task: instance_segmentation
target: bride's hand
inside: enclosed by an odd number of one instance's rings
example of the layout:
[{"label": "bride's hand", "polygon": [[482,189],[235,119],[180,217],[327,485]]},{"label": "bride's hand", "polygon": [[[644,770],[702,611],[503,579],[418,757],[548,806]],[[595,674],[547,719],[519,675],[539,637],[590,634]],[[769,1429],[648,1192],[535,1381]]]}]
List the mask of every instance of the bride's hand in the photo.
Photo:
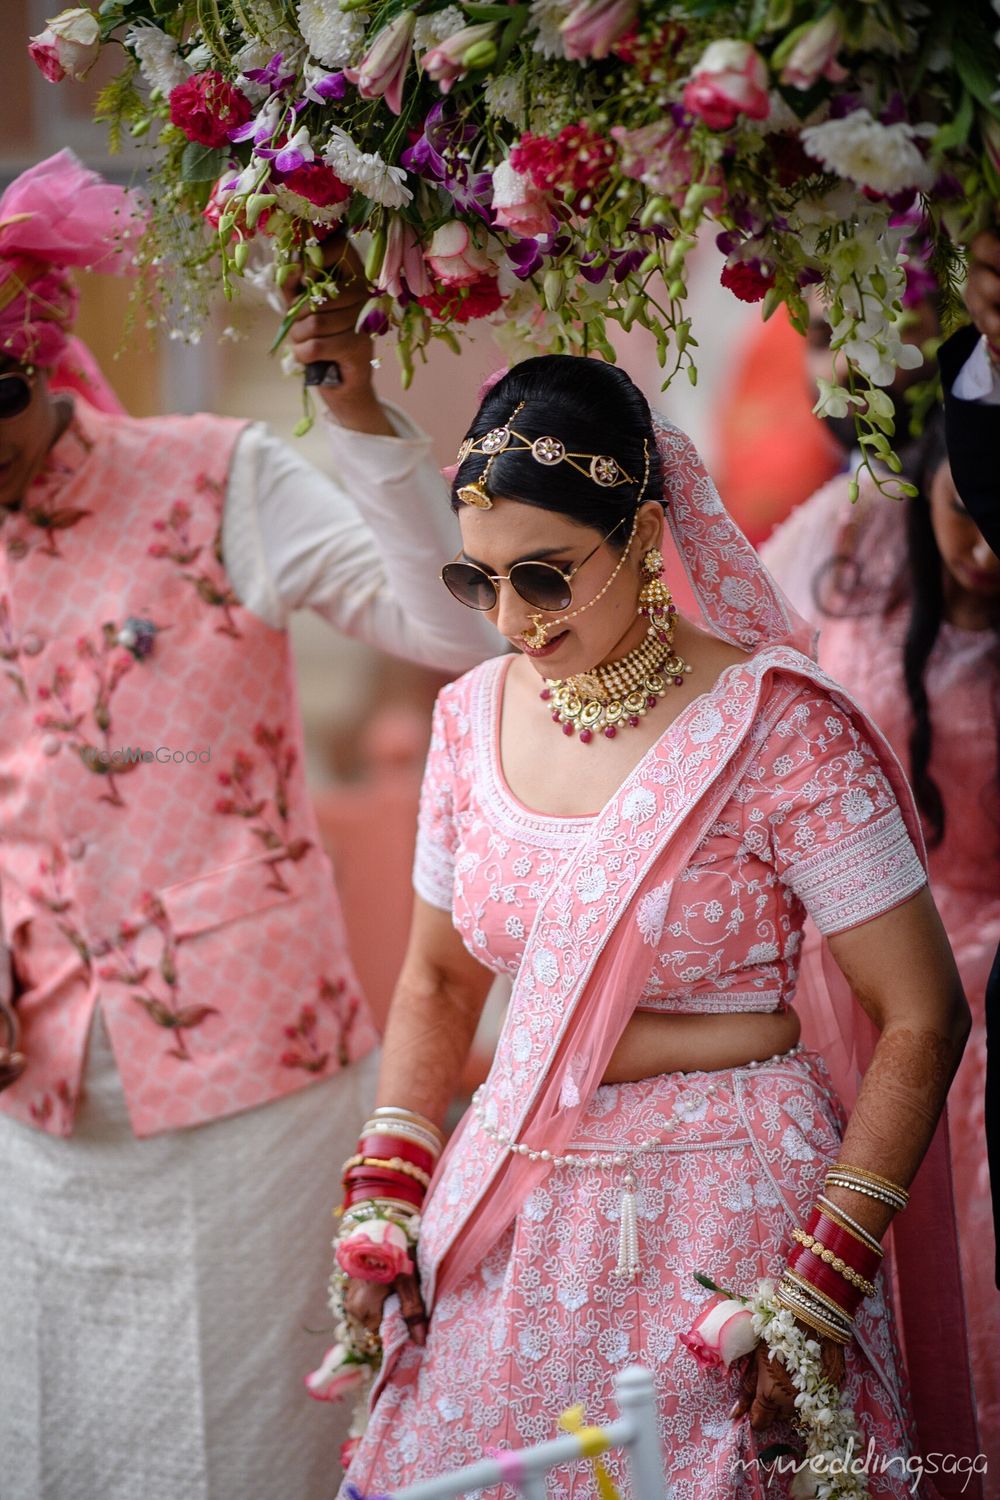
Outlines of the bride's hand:
[{"label": "bride's hand", "polygon": [[415,1343],[422,1346],[426,1343],[428,1320],[416,1275],[410,1273],[398,1276],[393,1283],[387,1284],[353,1279],[349,1281],[344,1300],[347,1314],[374,1336],[378,1334],[387,1297],[394,1291],[399,1295],[401,1314]]},{"label": "bride's hand", "polygon": [[[730,1415],[736,1421],[749,1413],[750,1426],[757,1432],[764,1432],[774,1421],[794,1416],[796,1391],[788,1371],[780,1361],[770,1355],[762,1342],[748,1359],[738,1399]],[[839,1386],[844,1378],[845,1366],[843,1346],[830,1340],[820,1339],[822,1374],[833,1384]]]},{"label": "bride's hand", "polygon": [[15,1009],[4,1000],[0,1000],[0,1091],[10,1086],[21,1076],[26,1066],[26,1060],[20,1049],[20,1027]]}]

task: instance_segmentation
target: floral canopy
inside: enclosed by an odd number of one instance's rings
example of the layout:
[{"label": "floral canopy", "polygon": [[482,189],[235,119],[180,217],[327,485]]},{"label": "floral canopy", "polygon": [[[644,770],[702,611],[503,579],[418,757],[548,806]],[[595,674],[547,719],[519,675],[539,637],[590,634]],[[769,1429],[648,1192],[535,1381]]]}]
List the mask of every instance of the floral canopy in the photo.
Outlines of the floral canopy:
[{"label": "floral canopy", "polygon": [[884,391],[897,365],[921,358],[899,335],[905,305],[936,285],[946,321],[955,306],[965,240],[994,219],[1000,199],[1000,57],[995,0],[945,6],[917,0],[740,0],[519,0],[459,4],[430,0],[108,0],[62,12],[30,46],[47,77],[83,76],[103,49],[114,48],[122,66],[98,102],[116,145],[126,133],[141,143],[151,164],[153,213],[146,258],[180,271],[183,295],[164,304],[173,322],[197,321],[208,289],[260,274],[257,247],[266,246],[267,275],[279,283],[311,266],[314,293],[323,295],[322,240],[344,225],[362,250],[374,293],[362,316],[369,332],[395,335],[406,382],[426,342],[488,320],[511,350],[612,354],[607,322],[651,329],[667,382],[683,369],[694,382],[696,343],[686,311],[686,260],[706,222],[714,226],[725,261],[722,283],[767,314],[782,302],[801,326],[806,289],[821,285],[829,307],[833,344],[850,362],[847,386],[822,389],[820,411],[857,411],[864,453],[891,464],[892,405]]}]

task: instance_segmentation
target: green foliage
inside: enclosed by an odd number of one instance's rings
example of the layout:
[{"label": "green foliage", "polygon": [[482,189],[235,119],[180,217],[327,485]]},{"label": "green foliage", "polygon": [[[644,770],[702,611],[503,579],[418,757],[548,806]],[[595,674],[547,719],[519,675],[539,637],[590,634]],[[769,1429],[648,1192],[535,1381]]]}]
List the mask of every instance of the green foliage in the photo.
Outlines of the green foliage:
[{"label": "green foliage", "polygon": [[100,90],[95,106],[95,119],[106,124],[108,129],[109,150],[114,153],[120,151],[123,130],[145,118],[148,108],[135,86],[138,66],[134,59],[130,58],[121,72]]}]

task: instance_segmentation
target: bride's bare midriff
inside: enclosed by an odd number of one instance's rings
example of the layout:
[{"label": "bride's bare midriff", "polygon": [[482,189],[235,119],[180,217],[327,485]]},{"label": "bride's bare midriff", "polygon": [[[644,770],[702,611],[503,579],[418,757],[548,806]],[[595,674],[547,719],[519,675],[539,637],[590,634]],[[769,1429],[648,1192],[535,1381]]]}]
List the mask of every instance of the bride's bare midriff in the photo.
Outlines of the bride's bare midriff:
[{"label": "bride's bare midriff", "polygon": [[800,1022],[794,1010],[788,1012],[686,1015],[667,1015],[651,1012],[637,1012],[628,1024],[610,1060],[602,1081],[606,1083],[634,1082],[664,1073],[706,1071],[743,1066],[754,1061],[761,1061],[793,1048],[799,1040]]}]

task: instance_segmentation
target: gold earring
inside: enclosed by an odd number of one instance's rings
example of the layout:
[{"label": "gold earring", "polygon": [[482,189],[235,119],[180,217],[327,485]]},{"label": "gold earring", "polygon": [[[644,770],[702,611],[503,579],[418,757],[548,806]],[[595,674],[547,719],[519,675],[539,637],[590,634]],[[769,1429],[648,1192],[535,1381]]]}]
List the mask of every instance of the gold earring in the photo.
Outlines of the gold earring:
[{"label": "gold earring", "polygon": [[641,560],[642,571],[649,578],[658,578],[662,575],[664,563],[662,555],[658,548],[653,547],[646,551]]}]

